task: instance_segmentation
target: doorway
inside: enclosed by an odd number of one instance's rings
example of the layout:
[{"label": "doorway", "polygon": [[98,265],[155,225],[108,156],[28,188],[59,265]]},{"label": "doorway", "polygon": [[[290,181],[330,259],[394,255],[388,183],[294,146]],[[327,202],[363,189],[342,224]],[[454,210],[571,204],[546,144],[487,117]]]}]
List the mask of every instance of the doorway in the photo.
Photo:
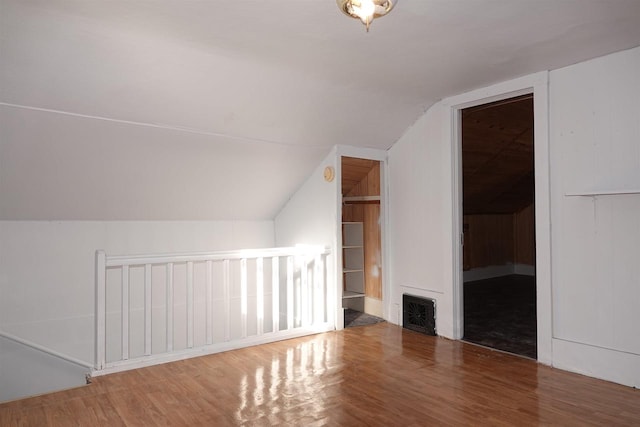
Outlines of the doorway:
[{"label": "doorway", "polygon": [[535,210],[534,129],[534,105],[532,93],[460,110],[461,111],[462,216],[463,248],[462,252],[463,282],[463,340],[531,358],[537,358]]},{"label": "doorway", "polygon": [[341,162],[342,224],[343,293],[342,305],[345,310],[345,327],[357,326],[376,323],[382,321],[383,313],[382,291],[383,287],[381,229],[381,161],[343,156]]}]

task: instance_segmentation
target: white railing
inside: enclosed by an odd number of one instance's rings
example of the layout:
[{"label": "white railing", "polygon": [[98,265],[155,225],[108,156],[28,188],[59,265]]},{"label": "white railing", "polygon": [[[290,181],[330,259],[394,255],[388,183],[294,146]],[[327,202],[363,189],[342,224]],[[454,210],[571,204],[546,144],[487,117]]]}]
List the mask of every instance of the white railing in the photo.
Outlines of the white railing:
[{"label": "white railing", "polygon": [[171,361],[335,329],[335,290],[327,270],[328,248],[300,247],[201,253],[123,256],[111,256],[102,251],[96,251],[96,334],[94,375],[98,375]]}]

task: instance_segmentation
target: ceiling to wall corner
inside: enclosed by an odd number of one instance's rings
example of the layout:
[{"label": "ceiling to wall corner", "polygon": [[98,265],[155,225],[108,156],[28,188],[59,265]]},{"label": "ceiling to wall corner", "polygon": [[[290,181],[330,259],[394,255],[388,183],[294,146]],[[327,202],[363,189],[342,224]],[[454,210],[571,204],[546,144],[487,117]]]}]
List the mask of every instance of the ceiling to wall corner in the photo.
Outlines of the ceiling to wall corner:
[{"label": "ceiling to wall corner", "polygon": [[[341,14],[333,0],[135,1],[34,1],[0,0],[0,118],[1,122],[0,219],[271,219],[335,144],[388,149],[428,107],[442,98],[527,74],[560,67],[640,45],[640,0],[455,0],[400,0],[390,15],[374,21],[368,34],[360,23]],[[69,207],[69,201],[83,197],[82,207]],[[98,155],[106,155],[109,165],[102,167]]]}]

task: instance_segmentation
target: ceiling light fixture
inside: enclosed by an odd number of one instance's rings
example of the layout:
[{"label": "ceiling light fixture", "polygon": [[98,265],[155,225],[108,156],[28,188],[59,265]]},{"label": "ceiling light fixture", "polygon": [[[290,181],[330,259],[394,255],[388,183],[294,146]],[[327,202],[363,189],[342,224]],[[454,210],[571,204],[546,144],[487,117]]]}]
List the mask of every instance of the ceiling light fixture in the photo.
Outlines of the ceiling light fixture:
[{"label": "ceiling light fixture", "polygon": [[361,20],[366,27],[368,33],[371,22],[376,18],[382,17],[391,11],[394,5],[395,0],[336,0],[337,4],[342,12],[347,15]]}]

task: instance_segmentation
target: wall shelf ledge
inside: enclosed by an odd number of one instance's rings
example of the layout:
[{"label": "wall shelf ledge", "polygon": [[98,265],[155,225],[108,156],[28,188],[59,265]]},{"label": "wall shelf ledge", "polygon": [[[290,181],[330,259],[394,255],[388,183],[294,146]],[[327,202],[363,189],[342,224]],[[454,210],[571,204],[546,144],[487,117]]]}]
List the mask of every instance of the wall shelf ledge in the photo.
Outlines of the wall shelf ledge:
[{"label": "wall shelf ledge", "polygon": [[640,189],[629,189],[627,190],[601,190],[595,191],[573,192],[566,192],[565,196],[569,197],[580,196],[588,196],[586,197],[592,196],[615,195],[623,195],[640,194]]}]

